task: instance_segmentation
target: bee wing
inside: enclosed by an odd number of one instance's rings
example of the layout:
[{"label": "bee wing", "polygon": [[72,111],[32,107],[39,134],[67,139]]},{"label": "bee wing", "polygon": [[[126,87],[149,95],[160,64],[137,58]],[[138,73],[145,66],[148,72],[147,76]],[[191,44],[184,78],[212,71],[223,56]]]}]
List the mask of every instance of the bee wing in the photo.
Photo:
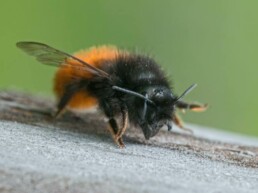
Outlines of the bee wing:
[{"label": "bee wing", "polygon": [[[84,70],[101,77],[109,77],[109,75],[105,72],[85,62],[78,58],[66,53],[47,45],[42,43],[36,42],[19,42],[15,45],[28,54],[35,57],[40,63],[59,67],[62,66],[70,66],[79,70]],[[83,67],[76,66],[78,65],[73,65],[70,63],[68,63],[72,61],[76,61],[79,62],[82,66]]]}]

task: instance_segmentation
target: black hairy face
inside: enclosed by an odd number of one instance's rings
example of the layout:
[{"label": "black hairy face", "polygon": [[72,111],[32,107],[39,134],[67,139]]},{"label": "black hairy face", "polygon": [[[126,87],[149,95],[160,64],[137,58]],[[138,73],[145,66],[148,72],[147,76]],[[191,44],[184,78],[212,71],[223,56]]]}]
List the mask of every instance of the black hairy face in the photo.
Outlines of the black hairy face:
[{"label": "black hairy face", "polygon": [[167,125],[170,130],[171,125],[171,121],[174,110],[174,106],[175,98],[172,94],[170,89],[166,87],[161,87],[157,86],[155,87],[149,87],[142,93],[146,96],[152,101],[154,102],[154,104],[148,103],[148,101],[144,108],[144,102],[143,100],[139,100],[137,101],[137,105],[139,120],[139,124],[142,129],[143,132],[146,139],[148,139],[151,137],[155,136],[161,128],[165,125]]}]

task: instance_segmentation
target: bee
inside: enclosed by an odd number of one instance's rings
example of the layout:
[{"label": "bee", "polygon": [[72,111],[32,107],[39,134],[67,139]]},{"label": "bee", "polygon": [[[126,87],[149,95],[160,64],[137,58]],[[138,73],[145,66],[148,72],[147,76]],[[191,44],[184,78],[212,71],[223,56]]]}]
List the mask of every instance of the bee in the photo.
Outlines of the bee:
[{"label": "bee", "polygon": [[135,126],[141,128],[145,138],[147,140],[156,135],[163,126],[167,126],[168,130],[172,130],[172,121],[181,129],[185,129],[181,120],[177,114],[175,109],[198,111],[204,111],[208,106],[194,103],[186,103],[181,99],[192,90],[196,85],[195,83],[187,89],[179,96],[175,95],[170,86],[169,82],[161,68],[155,60],[147,55],[143,55],[126,51],[113,46],[108,46],[94,47],[90,49],[79,52],[73,55],[64,52],[42,43],[36,42],[17,42],[17,47],[34,57],[41,63],[58,67],[54,80],[54,91],[58,100],[56,117],[67,109],[87,109],[98,106],[104,113],[108,119],[108,128],[116,144],[120,147],[124,147],[123,136],[130,123]]}]

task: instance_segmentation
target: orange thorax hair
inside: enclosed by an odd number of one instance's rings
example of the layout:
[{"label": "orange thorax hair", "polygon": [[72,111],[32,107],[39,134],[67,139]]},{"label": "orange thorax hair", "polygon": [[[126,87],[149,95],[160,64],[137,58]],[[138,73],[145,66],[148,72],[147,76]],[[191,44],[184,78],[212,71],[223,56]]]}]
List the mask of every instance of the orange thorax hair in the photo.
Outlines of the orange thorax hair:
[{"label": "orange thorax hair", "polygon": [[[88,50],[84,50],[74,54],[74,56],[84,61],[93,66],[98,68],[102,65],[101,61],[106,60],[114,60],[118,56],[119,52],[117,48],[113,46],[102,46],[100,47],[93,47]],[[80,78],[89,78],[93,75],[90,72],[84,71],[77,68],[77,69],[67,65],[68,66],[62,65],[64,66],[60,67],[56,73],[54,80],[54,92],[59,100],[64,94],[66,85],[72,82],[73,77]],[[85,91],[79,91],[73,95],[68,104],[68,107],[72,108],[81,109],[93,107],[97,105],[98,103],[97,99],[93,97],[88,93],[84,90]],[[73,60],[72,60],[67,62],[70,64],[79,67],[83,65]]]}]

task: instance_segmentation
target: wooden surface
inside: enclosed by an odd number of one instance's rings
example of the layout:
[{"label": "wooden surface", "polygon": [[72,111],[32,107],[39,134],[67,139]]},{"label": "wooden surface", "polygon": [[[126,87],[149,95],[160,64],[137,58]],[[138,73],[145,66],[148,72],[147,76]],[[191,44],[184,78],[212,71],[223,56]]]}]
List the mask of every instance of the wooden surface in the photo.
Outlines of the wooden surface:
[{"label": "wooden surface", "polygon": [[[46,184],[41,186],[43,192],[51,192],[50,190],[66,192],[79,192],[91,187],[91,192],[108,191],[117,192],[122,191],[126,192],[137,191],[131,187],[136,178],[132,179],[133,173],[124,175],[126,173],[141,171],[146,167],[146,171],[136,176],[156,172],[165,184],[153,184],[151,176],[146,176],[146,181],[149,185],[138,188],[139,192],[145,191],[152,192],[158,191],[165,192],[174,186],[178,186],[177,192],[184,192],[187,188],[183,183],[177,184],[180,180],[181,172],[187,173],[187,177],[197,184],[195,188],[187,182],[192,192],[207,188],[212,184],[218,183],[219,190],[242,191],[247,187],[252,188],[258,180],[254,173],[258,173],[258,148],[254,146],[248,146],[217,141],[185,133],[171,132],[163,130],[156,136],[149,141],[145,140],[139,128],[129,128],[125,135],[126,148],[122,150],[116,147],[106,129],[106,125],[102,115],[95,113],[77,114],[68,112],[58,119],[51,118],[55,111],[55,103],[51,100],[20,93],[3,91],[0,94],[0,116],[2,127],[2,141],[0,145],[0,152],[3,158],[0,162],[0,182],[0,191],[13,192],[17,191],[14,186],[20,187],[21,192],[32,192],[38,187],[42,180],[47,180]],[[38,144],[42,144],[42,150],[50,148],[46,156],[51,157],[53,165],[59,166],[66,161],[56,162],[62,158],[56,154],[63,151],[63,158],[72,152],[80,157],[80,151],[86,153],[81,162],[68,156],[67,166],[55,172],[55,168],[49,170],[47,165],[43,173],[40,168],[49,161],[44,157],[37,161],[41,155],[35,155],[35,151],[40,153]],[[213,170],[218,166],[218,176],[229,170],[235,170],[234,178],[243,172],[252,177],[247,184],[235,185],[230,186],[230,181],[235,180],[225,178],[224,182],[223,177],[216,182],[208,181],[217,177]],[[119,176],[116,172],[128,167],[127,162],[132,168],[124,171],[121,177],[125,186],[112,180],[115,176]],[[103,161],[99,162],[99,166],[93,165],[91,169],[96,167],[95,173],[82,163],[87,164],[100,161],[103,157]],[[166,173],[165,163],[169,164],[167,168],[175,173]],[[99,171],[106,163],[107,173],[103,173],[104,169]],[[200,168],[191,174],[187,172],[193,170],[195,166]],[[246,182],[243,176],[237,180],[242,183]],[[17,150],[16,154],[13,153],[8,144]],[[15,136],[21,145],[25,141],[23,146],[15,143]],[[186,164],[183,169],[178,169],[180,164]],[[92,171],[94,176],[85,178]],[[166,183],[166,175],[172,182]],[[194,173],[204,179],[197,179]],[[136,166],[144,160],[145,164]],[[81,164],[82,170],[76,168]],[[34,150],[24,152],[28,148]],[[45,159],[44,164],[39,160]],[[21,158],[23,154],[26,154],[25,158]],[[139,161],[135,164],[134,159]],[[198,185],[199,180],[203,183]],[[27,163],[24,166],[21,162]],[[74,159],[74,164],[70,159]],[[86,160],[83,159],[90,155]],[[46,135],[50,137],[41,137]],[[77,177],[81,179],[76,181]],[[159,172],[163,171],[164,175]]]}]

